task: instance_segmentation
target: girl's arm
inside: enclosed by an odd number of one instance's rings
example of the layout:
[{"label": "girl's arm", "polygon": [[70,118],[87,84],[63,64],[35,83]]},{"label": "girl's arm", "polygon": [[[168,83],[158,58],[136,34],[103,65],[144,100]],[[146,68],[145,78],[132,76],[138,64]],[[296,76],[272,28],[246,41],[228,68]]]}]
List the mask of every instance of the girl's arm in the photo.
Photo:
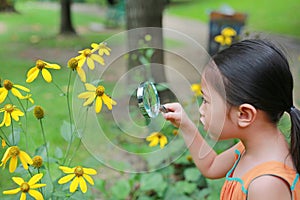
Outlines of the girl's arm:
[{"label": "girl's arm", "polygon": [[163,113],[164,118],[169,121],[175,126],[180,128],[183,133],[183,137],[187,146],[188,147],[193,158],[194,162],[203,175],[207,177],[212,179],[225,177],[226,173],[230,170],[233,165],[235,161],[235,152],[236,146],[234,146],[229,149],[218,155],[216,153],[207,143],[203,138],[194,124],[189,118],[186,114],[182,107],[179,103],[172,103],[163,105],[171,112]]}]

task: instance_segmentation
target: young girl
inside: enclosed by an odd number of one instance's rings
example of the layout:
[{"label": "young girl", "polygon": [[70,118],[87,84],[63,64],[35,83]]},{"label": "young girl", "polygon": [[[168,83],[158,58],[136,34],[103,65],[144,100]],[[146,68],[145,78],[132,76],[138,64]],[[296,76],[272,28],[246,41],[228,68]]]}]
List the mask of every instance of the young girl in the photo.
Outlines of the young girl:
[{"label": "young girl", "polygon": [[[187,116],[180,104],[172,103],[163,105],[171,112],[163,113],[164,118],[170,121],[182,130],[184,138],[196,165],[204,176],[212,179],[226,177],[221,193],[221,200],[300,200],[300,182],[299,178],[300,166],[300,111],[293,105],[293,80],[286,57],[276,46],[269,42],[261,40],[246,40],[235,44],[216,54],[203,72],[201,81],[203,97],[203,101],[199,110],[201,123],[212,138],[219,140],[238,138],[240,142],[219,155],[207,144],[199,133],[197,128]],[[277,127],[277,123],[286,111],[291,117],[291,140],[290,145]]]}]

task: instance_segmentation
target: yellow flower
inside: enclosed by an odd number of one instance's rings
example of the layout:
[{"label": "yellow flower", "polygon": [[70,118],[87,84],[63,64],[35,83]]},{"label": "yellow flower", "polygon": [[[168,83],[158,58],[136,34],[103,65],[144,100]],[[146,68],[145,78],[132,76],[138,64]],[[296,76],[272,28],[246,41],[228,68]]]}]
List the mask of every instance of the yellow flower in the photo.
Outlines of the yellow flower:
[{"label": "yellow flower", "polygon": [[105,45],[107,44],[103,42],[102,43],[96,44],[97,43],[92,43],[91,46],[93,48],[92,50],[93,52],[98,51],[98,54],[101,56],[105,55],[104,54],[108,56],[110,55],[110,53],[111,49]]},{"label": "yellow flower", "polygon": [[91,168],[84,168],[80,166],[75,167],[71,168],[63,166],[58,167],[65,173],[69,175],[67,175],[59,179],[58,182],[60,184],[64,184],[72,180],[71,184],[69,189],[71,193],[75,192],[77,190],[78,186],[79,185],[82,192],[85,193],[86,193],[87,189],[87,186],[86,181],[92,185],[94,185],[94,181],[93,180],[89,175],[93,175],[97,174],[96,170],[95,170]]},{"label": "yellow flower", "polygon": [[179,131],[176,129],[175,128],[172,132],[174,136],[178,135]]},{"label": "yellow flower", "polygon": [[14,172],[17,166],[18,161],[17,158],[18,156],[25,170],[26,169],[27,171],[28,167],[28,163],[30,166],[33,162],[29,155],[25,152],[21,150],[20,150],[18,146],[10,146],[6,151],[1,161],[0,167],[1,166],[3,165],[3,168],[5,168],[7,161],[11,158],[9,166],[9,169],[10,173]]},{"label": "yellow flower", "polygon": [[20,198],[20,200],[26,200],[26,193],[27,193],[31,196],[37,200],[42,200],[44,199],[42,194],[37,190],[33,190],[36,189],[46,186],[46,184],[36,183],[42,178],[43,174],[40,173],[35,175],[27,182],[26,182],[20,177],[12,177],[12,179],[15,183],[19,185],[20,187],[15,189],[4,191],[3,190],[3,194],[17,194],[18,192],[22,192]]},{"label": "yellow flower", "polygon": [[51,64],[46,62],[42,60],[37,60],[36,63],[36,65],[30,69],[27,73],[27,77],[26,82],[29,83],[33,82],[37,77],[40,71],[41,71],[43,77],[46,82],[50,83],[52,81],[52,77],[50,72],[46,69],[60,69],[61,67],[59,65],[55,64]]},{"label": "yellow flower", "polygon": [[81,68],[84,64],[86,62],[89,68],[92,70],[95,68],[95,64],[94,61],[98,62],[99,63],[102,65],[105,65],[104,60],[100,55],[94,54],[92,50],[88,49],[86,49],[79,51],[80,55],[75,58],[79,60],[78,63],[78,67],[80,67]]},{"label": "yellow flower", "polygon": [[231,45],[232,41],[232,37],[236,36],[237,33],[236,32],[233,28],[229,27],[224,28],[221,32],[221,35],[218,35],[214,38],[216,42],[221,44],[222,46],[227,45]]},{"label": "yellow flower", "polygon": [[3,138],[2,140],[2,148],[5,148],[7,145],[5,140]]},{"label": "yellow flower", "polygon": [[4,112],[4,115],[2,123],[0,125],[1,128],[5,123],[5,126],[10,126],[11,124],[11,116],[15,121],[19,121],[19,117],[22,116],[24,116],[24,113],[11,104],[6,104],[3,109],[2,107],[0,110],[0,112]]},{"label": "yellow flower", "polygon": [[98,113],[101,111],[102,107],[102,100],[109,110],[112,110],[112,106],[118,104],[113,100],[110,97],[104,93],[105,92],[105,88],[101,85],[100,85],[97,87],[94,86],[94,85],[87,83],[85,85],[87,91],[82,93],[78,95],[78,98],[82,98],[87,99],[84,103],[83,106],[87,106],[91,104],[95,101],[95,112]]},{"label": "yellow flower", "polygon": [[160,142],[160,147],[161,149],[165,147],[164,146],[168,143],[167,137],[161,133],[159,132],[155,132],[153,133],[145,139],[148,141],[150,141],[150,142],[149,146],[152,147],[158,145]]},{"label": "yellow flower", "polygon": [[199,84],[192,84],[191,87],[192,92],[194,92],[195,96],[202,96],[201,87],[201,85]]},{"label": "yellow flower", "polygon": [[86,75],[83,69],[81,69],[83,68],[78,66],[79,59],[77,58],[72,58],[70,59],[69,59],[68,63],[68,67],[74,71],[75,70],[76,70],[82,82],[86,82]]},{"label": "yellow flower", "polygon": [[31,98],[32,94],[27,94],[27,95],[20,98],[20,99],[24,100],[22,99],[25,99],[29,101],[33,104],[34,104],[34,100]]},{"label": "yellow flower", "polygon": [[8,80],[4,80],[3,85],[4,86],[0,88],[0,105],[5,100],[8,94],[8,91],[11,91],[13,95],[19,98],[20,99],[24,98],[24,97],[20,92],[18,89],[22,90],[26,92],[30,92],[31,91],[27,88],[23,86],[14,84],[10,81]]}]

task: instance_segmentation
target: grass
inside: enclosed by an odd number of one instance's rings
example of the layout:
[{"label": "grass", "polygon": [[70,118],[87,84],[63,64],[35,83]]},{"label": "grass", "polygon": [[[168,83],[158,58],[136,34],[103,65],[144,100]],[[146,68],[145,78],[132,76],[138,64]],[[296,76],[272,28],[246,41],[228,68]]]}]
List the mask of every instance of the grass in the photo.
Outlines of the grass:
[{"label": "grass", "polygon": [[299,11],[300,7],[299,1],[295,0],[288,0],[284,1],[276,0],[272,1],[268,0],[256,0],[246,1],[226,0],[228,1],[220,0],[216,0],[212,1],[208,0],[177,0],[179,1],[173,0],[174,4],[169,6],[166,11],[169,15],[170,14],[193,19],[208,23],[209,19],[209,12],[213,10],[218,10],[222,6],[227,5],[231,7],[236,11],[246,13],[248,17],[246,24],[246,28],[251,31],[263,31],[280,34],[284,34],[300,38],[300,20],[299,22],[300,15]]},{"label": "grass", "polygon": [[[66,143],[60,136],[60,127],[64,120],[68,121],[67,108],[65,97],[60,95],[61,93],[54,84],[47,84],[40,76],[37,80],[30,84],[25,83],[27,69],[34,67],[36,59],[41,59],[62,65],[62,69],[58,71],[52,70],[51,72],[55,83],[65,91],[67,87],[69,70],[66,66],[67,60],[72,56],[77,55],[77,51],[87,47],[93,42],[105,40],[115,32],[96,33],[89,30],[89,24],[92,22],[103,22],[104,19],[92,13],[73,13],[75,29],[80,30],[80,37],[61,37],[57,36],[59,29],[59,14],[58,10],[38,6],[38,4],[30,3],[17,3],[17,9],[21,14],[10,14],[0,13],[0,22],[5,24],[6,29],[1,33],[0,42],[0,77],[3,79],[8,79],[17,84],[23,85],[31,89],[36,105],[40,105],[45,109],[46,117],[44,121],[46,137],[50,144],[51,150],[51,154],[55,154],[56,149],[51,147],[60,147],[64,152],[66,149]],[[170,6],[167,10],[169,13],[208,21],[205,11],[209,8],[217,8],[220,4],[219,0],[212,2],[203,0],[200,7],[199,1],[194,1],[176,6]],[[32,148],[43,144],[42,136],[38,122],[30,112],[28,116],[29,127],[28,125],[30,144],[30,153],[33,154],[34,150]],[[76,154],[75,161],[79,161],[91,167],[100,165],[86,150],[85,148],[81,147],[80,152]],[[1,180],[7,180],[11,175],[6,170],[1,173]],[[116,131],[116,127],[111,128],[110,124],[103,122],[102,128]],[[0,181],[0,188],[6,189],[10,187],[6,181]],[[124,144],[125,148],[133,152],[136,151],[135,147],[128,144]],[[114,140],[120,140],[123,138],[115,133],[109,136]],[[213,189],[220,190],[221,182],[212,183]],[[146,146],[143,150],[147,152],[150,149]],[[4,153],[1,148],[0,155]],[[177,42],[171,45],[177,46]],[[9,132],[9,129],[2,130]],[[109,88],[113,85],[108,84]],[[236,10],[240,7],[234,7]],[[20,141],[24,144],[24,140]]]}]

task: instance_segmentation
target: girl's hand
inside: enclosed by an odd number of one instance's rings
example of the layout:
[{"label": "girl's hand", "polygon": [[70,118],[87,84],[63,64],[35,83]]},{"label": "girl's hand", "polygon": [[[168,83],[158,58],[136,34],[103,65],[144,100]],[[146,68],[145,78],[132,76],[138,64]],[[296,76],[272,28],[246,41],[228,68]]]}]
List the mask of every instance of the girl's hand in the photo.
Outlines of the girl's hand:
[{"label": "girl's hand", "polygon": [[186,113],[182,107],[179,103],[170,103],[162,105],[169,111],[166,113],[162,113],[163,117],[167,120],[171,122],[174,126],[178,128],[181,127],[185,127],[192,123],[188,117]]}]

